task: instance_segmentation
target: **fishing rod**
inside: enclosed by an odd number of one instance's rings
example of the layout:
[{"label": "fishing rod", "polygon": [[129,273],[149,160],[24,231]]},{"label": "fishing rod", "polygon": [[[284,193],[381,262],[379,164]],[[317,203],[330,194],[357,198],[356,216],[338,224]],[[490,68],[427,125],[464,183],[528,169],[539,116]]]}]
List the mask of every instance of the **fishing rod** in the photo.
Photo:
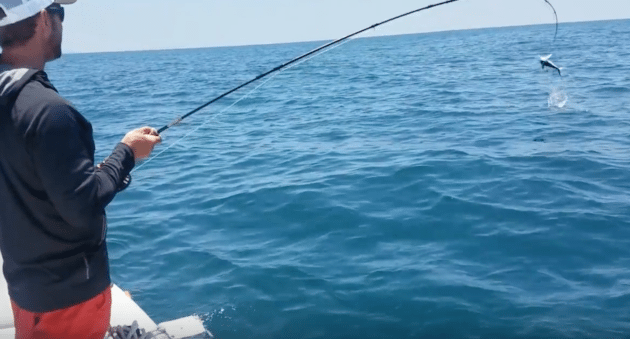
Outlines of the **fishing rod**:
[{"label": "fishing rod", "polygon": [[408,16],[412,14],[451,3],[456,2],[461,0],[448,0],[408,12],[389,19],[373,25],[326,44],[291,60],[252,79],[234,88],[229,90],[204,104],[191,111],[159,129],[158,130],[158,134],[160,134],[171,127],[180,123],[181,121],[203,109],[213,103],[246,86],[271,74],[281,70],[287,67],[320,51],[349,39],[359,34],[395,20]]}]

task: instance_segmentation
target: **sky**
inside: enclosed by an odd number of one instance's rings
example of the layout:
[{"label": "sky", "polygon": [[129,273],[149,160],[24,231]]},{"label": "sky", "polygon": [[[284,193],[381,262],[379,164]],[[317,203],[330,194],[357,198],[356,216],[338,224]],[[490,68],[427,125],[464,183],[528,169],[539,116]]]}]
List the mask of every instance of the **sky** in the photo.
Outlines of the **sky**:
[{"label": "sky", "polygon": [[[150,50],[248,45],[336,39],[403,13],[435,3],[442,0],[106,0],[78,0],[75,4],[66,6],[66,20],[64,24],[64,53],[75,53]],[[556,23],[553,12],[543,0],[458,0],[460,1],[418,13],[367,32],[362,37],[480,28]],[[630,19],[630,0],[550,0],[556,9],[560,23],[601,20]]]}]

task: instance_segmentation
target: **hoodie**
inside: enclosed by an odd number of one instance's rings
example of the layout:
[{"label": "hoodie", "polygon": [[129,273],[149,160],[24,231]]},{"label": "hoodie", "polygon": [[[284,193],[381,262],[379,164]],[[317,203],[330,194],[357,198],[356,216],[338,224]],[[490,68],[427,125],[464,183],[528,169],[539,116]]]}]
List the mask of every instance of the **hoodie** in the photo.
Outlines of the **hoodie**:
[{"label": "hoodie", "polygon": [[72,306],[88,300],[105,290],[111,284],[105,238],[106,222],[105,208],[126,184],[126,179],[134,165],[133,151],[126,145],[119,143],[111,154],[99,167],[94,164],[94,143],[91,124],[67,101],[60,96],[43,71],[27,69],[10,69],[0,66],[0,248],[4,261],[3,270],[11,298],[20,308],[37,313],[48,312]]}]

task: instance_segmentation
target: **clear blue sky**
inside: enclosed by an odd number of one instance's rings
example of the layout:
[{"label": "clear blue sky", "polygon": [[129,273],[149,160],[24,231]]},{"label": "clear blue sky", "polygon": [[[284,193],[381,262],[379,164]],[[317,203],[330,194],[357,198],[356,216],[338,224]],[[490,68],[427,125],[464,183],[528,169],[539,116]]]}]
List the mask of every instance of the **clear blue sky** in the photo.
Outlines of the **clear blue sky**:
[{"label": "clear blue sky", "polygon": [[[340,37],[402,13],[441,1],[434,0],[109,0],[78,0],[76,4],[66,6],[66,21],[64,25],[64,52],[92,52],[184,48],[244,45],[332,39]],[[554,23],[553,12],[543,0],[461,0],[457,2],[416,14],[368,33],[364,36],[385,35],[489,27]],[[630,0],[550,0],[557,10],[560,22],[624,19],[630,18]]]}]

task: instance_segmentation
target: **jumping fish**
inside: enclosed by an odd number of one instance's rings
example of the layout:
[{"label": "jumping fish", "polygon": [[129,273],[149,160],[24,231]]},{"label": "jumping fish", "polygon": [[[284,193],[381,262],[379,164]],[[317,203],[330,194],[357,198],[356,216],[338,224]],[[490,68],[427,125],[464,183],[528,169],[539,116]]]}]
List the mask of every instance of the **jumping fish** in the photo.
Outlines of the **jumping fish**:
[{"label": "jumping fish", "polygon": [[559,67],[554,64],[550,59],[550,58],[552,55],[550,53],[550,55],[543,57],[539,58],[541,59],[540,62],[543,70],[545,67],[546,66],[550,68],[555,69],[557,70],[560,76],[562,75],[561,73],[562,67]]}]

